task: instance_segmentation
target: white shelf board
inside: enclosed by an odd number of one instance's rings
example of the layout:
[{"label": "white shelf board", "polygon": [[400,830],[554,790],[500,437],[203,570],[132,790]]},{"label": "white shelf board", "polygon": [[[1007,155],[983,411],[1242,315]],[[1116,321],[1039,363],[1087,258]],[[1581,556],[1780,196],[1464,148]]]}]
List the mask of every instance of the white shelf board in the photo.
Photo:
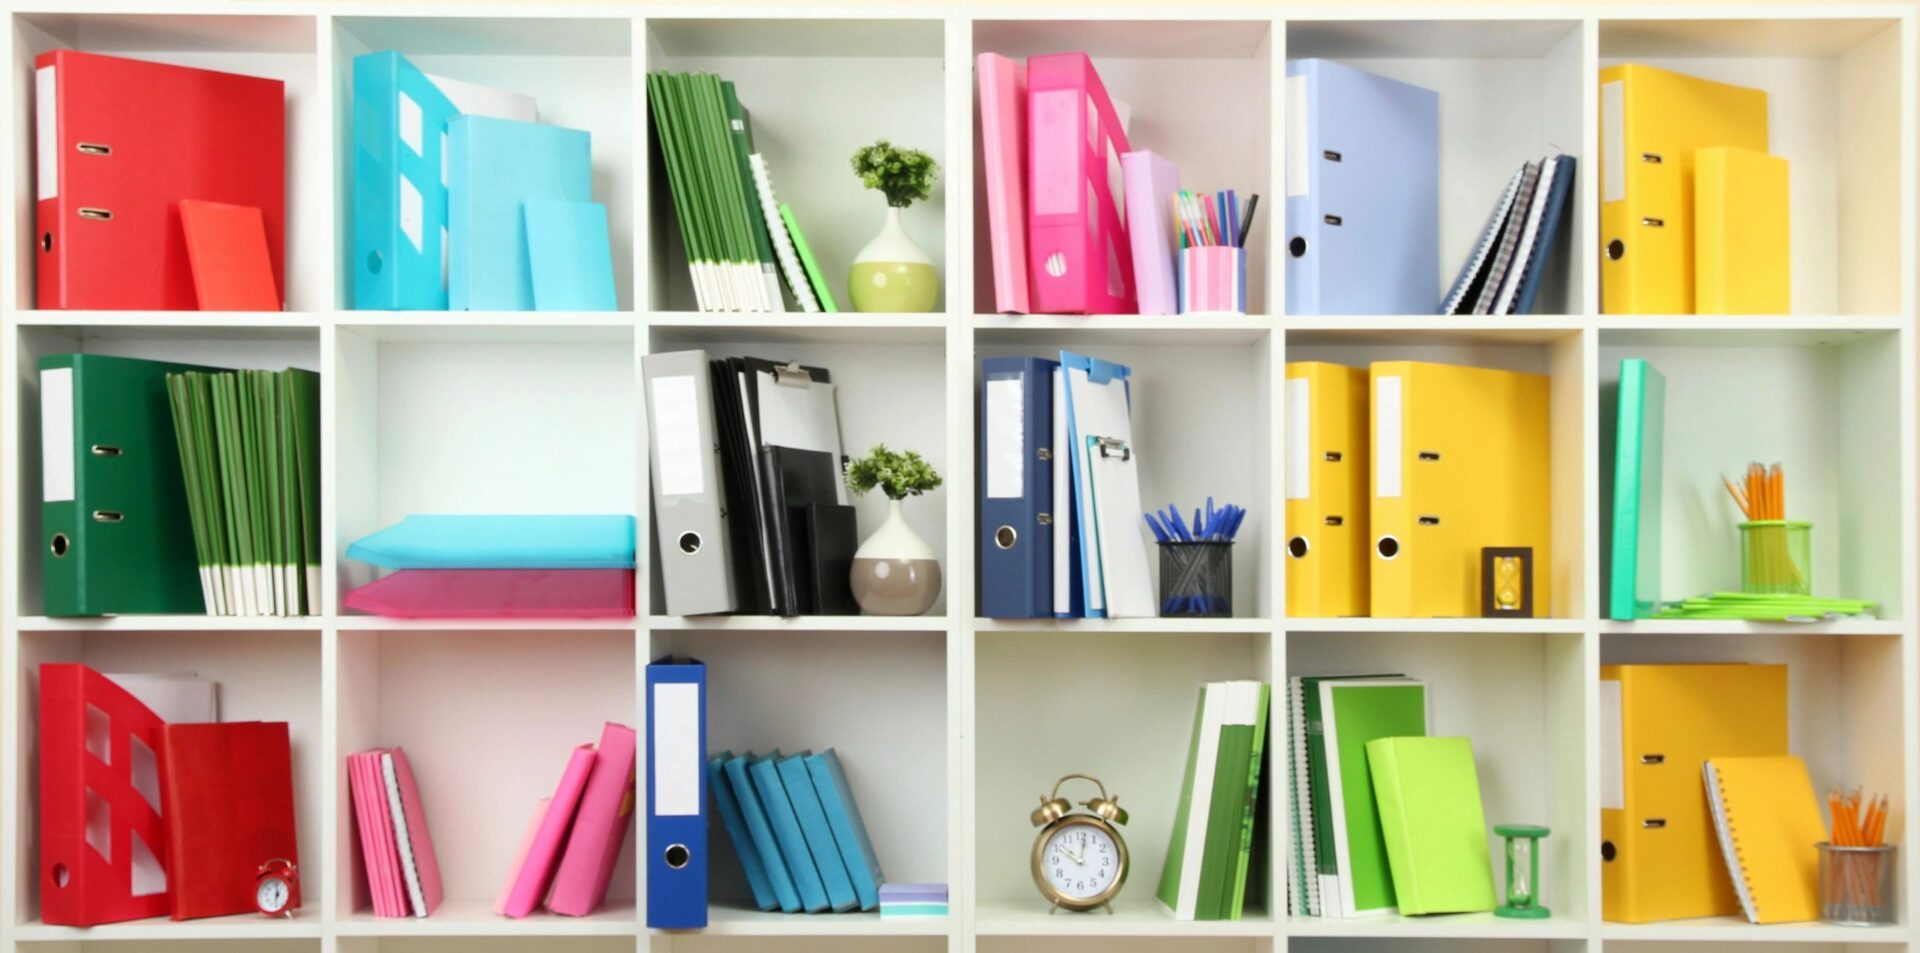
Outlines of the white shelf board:
[{"label": "white shelf board", "polygon": [[1498,635],[1521,634],[1580,634],[1588,629],[1585,621],[1573,619],[1397,618],[1345,617],[1333,618],[1302,618],[1288,617],[1280,624],[1289,633],[1380,633],[1413,635],[1430,634],[1479,634]]},{"label": "white shelf board", "polygon": [[159,917],[82,928],[49,925],[37,922],[22,924],[12,933],[21,942],[127,941],[287,940],[319,938],[323,932],[322,918],[316,904],[302,909],[293,919],[270,919],[254,914],[246,914],[180,921]]},{"label": "white shelf board", "polygon": [[943,344],[949,320],[945,314],[813,313],[751,314],[686,312],[654,312],[646,315],[646,323],[658,343],[757,342],[792,344]]},{"label": "white shelf board", "polygon": [[1079,914],[1064,910],[1050,913],[1047,903],[1037,896],[1028,900],[980,900],[976,912],[976,933],[983,936],[1112,936],[1197,938],[1202,937],[1272,937],[1275,923],[1264,911],[1248,911],[1241,920],[1197,921],[1178,921],[1152,897],[1146,884],[1135,884],[1113,908],[1111,915],[1103,909]]},{"label": "white shelf board", "polygon": [[920,917],[883,919],[877,911],[812,914],[752,910],[712,904],[709,908],[709,924],[704,930],[692,931],[650,930],[657,935],[808,937],[924,936],[945,936],[955,926],[952,917]]},{"label": "white shelf board", "polygon": [[17,321],[23,327],[128,328],[180,329],[203,328],[226,328],[314,330],[327,324],[332,312],[286,311],[253,312],[249,311],[92,311],[70,310],[23,310],[14,313]]},{"label": "white shelf board", "polygon": [[1753,925],[1741,917],[1728,916],[1641,924],[1603,923],[1599,935],[1606,941],[1726,942],[1731,943],[1804,943],[1902,944],[1908,943],[1910,931],[1900,926],[1878,927],[1850,927],[1813,923]]},{"label": "white shelf board", "polygon": [[379,918],[366,909],[345,915],[334,925],[332,932],[341,936],[399,937],[444,936],[632,936],[640,932],[636,909],[632,903],[608,905],[586,917],[565,917],[542,912],[518,920],[492,914],[490,902],[473,900],[447,900],[431,916],[424,918]]},{"label": "white shelf board", "polygon": [[715,631],[868,632],[945,633],[950,627],[946,616],[801,616],[789,617],[767,616],[717,616],[652,616],[647,619],[647,629],[655,631]]},{"label": "white shelf board", "polygon": [[1273,621],[1260,618],[1223,618],[1021,619],[992,619],[980,618],[973,621],[972,628],[977,633],[1002,633],[1015,632],[1042,635],[1069,635],[1095,633],[1175,635],[1188,634],[1270,634],[1273,630]]},{"label": "white shelf board", "polygon": [[73,617],[23,616],[13,620],[15,627],[23,633],[76,632],[247,631],[272,632],[316,632],[325,627],[328,621],[322,616],[288,617],[248,617],[185,615],[123,615],[119,616]]},{"label": "white shelf board", "polygon": [[1321,345],[1461,345],[1465,344],[1542,345],[1581,335],[1588,322],[1578,317],[1540,316],[1516,316],[1511,318],[1455,317],[1423,315],[1379,316],[1290,316],[1278,319],[1278,326],[1286,335],[1288,344]]},{"label": "white shelf board", "polygon": [[1199,345],[1256,343],[1275,329],[1273,318],[1255,315],[1011,315],[975,315],[972,326],[983,343],[1016,344],[1027,340],[1026,336],[1058,338],[1067,335],[1089,346],[1134,344]]},{"label": "white shelf board", "polygon": [[1791,636],[1817,636],[1898,637],[1905,631],[1905,624],[1896,620],[1841,620],[1813,623],[1784,623],[1725,620],[1648,619],[1632,621],[1603,621],[1598,624],[1601,634],[1664,635],[1707,637],[1768,635]]},{"label": "white shelf board", "polygon": [[1470,913],[1414,917],[1396,916],[1352,918],[1324,917],[1288,917],[1284,924],[1287,936],[1294,937],[1394,938],[1404,940],[1415,938],[1448,938],[1498,940],[1535,940],[1580,939],[1587,935],[1585,920],[1559,916],[1536,920],[1502,918],[1490,913]]}]

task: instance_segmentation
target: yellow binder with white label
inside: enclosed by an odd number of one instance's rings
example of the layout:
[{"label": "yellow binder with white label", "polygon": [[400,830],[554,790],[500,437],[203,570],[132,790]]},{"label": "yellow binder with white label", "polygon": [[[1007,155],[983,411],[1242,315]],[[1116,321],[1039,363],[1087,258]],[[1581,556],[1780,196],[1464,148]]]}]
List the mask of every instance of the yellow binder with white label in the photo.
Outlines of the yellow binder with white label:
[{"label": "yellow binder with white label", "polygon": [[1695,311],[1693,218],[1696,150],[1718,146],[1732,146],[1764,153],[1769,149],[1766,92],[1724,84],[1640,64],[1623,64],[1600,71],[1602,171],[1600,228],[1602,312],[1612,314],[1687,314]]},{"label": "yellow binder with white label", "polygon": [[1324,362],[1291,362],[1285,365],[1286,458],[1285,463],[1287,553],[1286,608],[1288,616],[1313,618],[1368,615],[1369,611],[1368,373],[1365,369]]},{"label": "yellow binder with white label", "polygon": [[1695,156],[1694,248],[1696,313],[1703,314],[1783,315],[1791,313],[1789,225],[1789,167],[1788,160],[1732,145],[1697,150]]},{"label": "yellow binder with white label", "polygon": [[1707,759],[1788,754],[1787,666],[1771,664],[1602,665],[1601,670],[1601,795],[1603,918],[1613,922],[1637,923],[1739,914],[1741,910],[1714,827],[1702,770]]},{"label": "yellow binder with white label", "polygon": [[1472,367],[1402,361],[1371,364],[1371,406],[1370,607],[1375,617],[1477,617],[1482,615],[1481,558],[1484,547],[1532,549],[1532,616],[1551,616],[1550,379],[1544,375]]}]

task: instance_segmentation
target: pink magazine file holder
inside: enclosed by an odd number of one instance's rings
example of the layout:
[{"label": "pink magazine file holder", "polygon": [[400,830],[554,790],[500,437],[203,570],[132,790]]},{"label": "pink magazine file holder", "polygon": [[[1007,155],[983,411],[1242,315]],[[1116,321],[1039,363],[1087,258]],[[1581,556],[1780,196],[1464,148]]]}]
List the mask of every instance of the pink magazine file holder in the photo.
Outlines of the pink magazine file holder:
[{"label": "pink magazine file holder", "polygon": [[1109,178],[1110,157],[1132,151],[1116,110],[1087,54],[1076,52],[1030,57],[1027,62],[1029,135],[1028,220],[1030,298],[1035,313],[1119,314],[1136,312],[1132,254],[1124,221]]},{"label": "pink magazine file holder", "polygon": [[1244,247],[1226,246],[1200,246],[1181,249],[1179,256],[1179,291],[1180,313],[1246,313],[1246,256]]},{"label": "pink magazine file holder", "polygon": [[497,619],[631,618],[635,613],[635,577],[633,571],[624,569],[404,569],[348,592],[344,603],[351,609],[391,618]]}]

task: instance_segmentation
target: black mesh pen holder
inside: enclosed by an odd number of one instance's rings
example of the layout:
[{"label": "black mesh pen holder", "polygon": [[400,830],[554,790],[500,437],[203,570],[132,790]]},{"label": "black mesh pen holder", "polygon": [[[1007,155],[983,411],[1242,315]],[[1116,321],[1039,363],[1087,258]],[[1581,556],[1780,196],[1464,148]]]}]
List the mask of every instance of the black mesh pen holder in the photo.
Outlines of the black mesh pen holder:
[{"label": "black mesh pen holder", "polygon": [[1217,541],[1213,542],[1160,542],[1160,617],[1232,617],[1232,542]]}]

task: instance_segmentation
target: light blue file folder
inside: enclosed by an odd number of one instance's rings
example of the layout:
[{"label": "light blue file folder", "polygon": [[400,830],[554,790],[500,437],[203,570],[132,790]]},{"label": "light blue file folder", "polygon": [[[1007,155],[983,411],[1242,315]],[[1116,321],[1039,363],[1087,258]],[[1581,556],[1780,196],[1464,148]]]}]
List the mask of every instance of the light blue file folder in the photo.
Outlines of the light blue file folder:
[{"label": "light blue file folder", "polygon": [[447,123],[459,113],[437,86],[402,56],[389,50],[355,57],[353,88],[354,144],[353,307],[363,310],[445,310],[448,304],[448,189],[445,151]]},{"label": "light blue file folder", "polygon": [[535,304],[524,208],[529,199],[556,199],[581,202],[590,201],[590,134],[581,130],[479,116],[461,116],[449,123],[451,154],[449,196],[452,243],[449,273],[449,305],[452,310],[534,310]]},{"label": "light blue file folder", "polygon": [[1308,59],[1289,62],[1286,97],[1288,122],[1286,304],[1288,314],[1424,315],[1438,312],[1441,301],[1439,253],[1439,97],[1436,92],[1325,60]]},{"label": "light blue file folder", "polygon": [[352,542],[346,553],[347,558],[390,569],[618,569],[634,567],[636,529],[635,518],[627,515],[409,515],[399,523]]},{"label": "light blue file folder", "polygon": [[529,199],[523,206],[535,311],[611,311],[617,309],[605,206],[598,203],[550,199]]}]

